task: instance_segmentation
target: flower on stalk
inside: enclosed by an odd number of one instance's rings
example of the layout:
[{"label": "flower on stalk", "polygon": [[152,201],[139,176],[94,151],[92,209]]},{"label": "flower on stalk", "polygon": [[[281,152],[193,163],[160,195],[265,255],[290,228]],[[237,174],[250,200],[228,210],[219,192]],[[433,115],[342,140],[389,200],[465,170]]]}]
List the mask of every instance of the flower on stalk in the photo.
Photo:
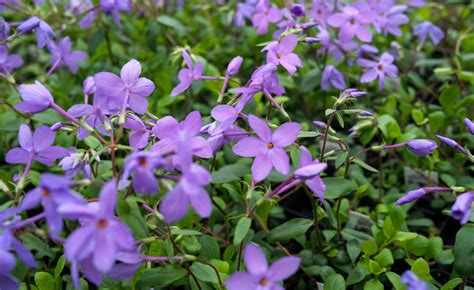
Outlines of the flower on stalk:
[{"label": "flower on stalk", "polygon": [[437,26],[428,21],[419,24],[415,26],[413,30],[413,34],[418,37],[420,44],[423,45],[426,40],[427,37],[429,37],[434,45],[438,45],[444,37],[445,35],[443,31]]},{"label": "flower on stalk", "polygon": [[320,175],[322,171],[326,170],[328,164],[318,162],[317,160],[313,160],[312,156],[308,149],[304,146],[300,146],[301,150],[301,154],[299,164],[299,168],[294,172],[294,176],[298,179],[303,181],[314,194],[319,197],[321,204],[324,200],[324,194],[326,190],[326,187]]},{"label": "flower on stalk", "polygon": [[234,124],[234,122],[240,117],[245,115],[241,113],[244,108],[244,103],[240,102],[242,103],[238,103],[234,108],[234,106],[226,105],[218,105],[212,109],[211,114],[212,117],[216,120],[220,122],[223,129],[224,129]]},{"label": "flower on stalk", "polygon": [[267,259],[262,249],[254,244],[250,243],[245,246],[244,253],[244,262],[248,272],[237,272],[230,276],[225,282],[225,284],[229,290],[238,290],[242,289],[251,290],[260,290],[267,289],[271,290],[282,289],[284,288],[278,283],[288,278],[296,272],[300,266],[301,260],[299,257],[290,256],[281,258],[276,261],[269,267]]},{"label": "flower on stalk", "polygon": [[424,156],[434,153],[431,151],[435,149],[438,147],[436,143],[432,140],[426,139],[414,139],[405,143],[406,147],[413,153],[419,156]]},{"label": "flower on stalk", "polygon": [[70,179],[77,175],[81,170],[83,173],[85,178],[91,179],[91,167],[88,162],[83,153],[77,153],[75,148],[69,148],[69,155],[65,157],[60,161],[58,165],[65,171],[65,176]]},{"label": "flower on stalk", "polygon": [[193,68],[193,66],[191,58],[187,52],[183,49],[182,56],[186,63],[187,67],[180,70],[178,74],[178,78],[180,82],[171,92],[171,96],[175,96],[180,94],[187,90],[191,85],[194,80],[199,80],[202,75],[203,64],[201,62],[197,62]]},{"label": "flower on stalk", "polygon": [[63,65],[67,67],[73,74],[77,73],[79,67],[78,63],[84,61],[88,57],[87,53],[78,50],[74,51],[71,51],[71,41],[69,37],[66,37],[60,41],[58,45],[57,45],[52,42],[48,45],[48,47],[51,53],[51,63],[52,67],[48,73],[50,75],[58,67]]},{"label": "flower on stalk", "polygon": [[393,65],[394,57],[390,53],[385,52],[381,56],[378,62],[366,59],[359,59],[358,64],[362,67],[370,69],[361,75],[360,82],[365,83],[371,82],[378,78],[379,82],[379,90],[383,90],[384,86],[385,75],[388,75],[390,77],[395,77],[398,75],[398,71],[397,67]]},{"label": "flower on stalk", "polygon": [[238,141],[249,135],[239,127],[234,125],[224,126],[224,124],[217,125],[217,122],[212,123],[205,126],[201,129],[201,133],[205,134],[209,136],[207,140],[206,140],[215,154],[225,145],[233,141]]},{"label": "flower on stalk", "polygon": [[313,0],[312,3],[312,9],[309,16],[319,23],[320,27],[326,27],[327,19],[329,17],[330,13],[329,9],[328,4],[326,1],[320,0]]},{"label": "flower on stalk", "polygon": [[453,218],[459,220],[461,224],[466,224],[469,219],[471,215],[472,209],[472,204],[474,200],[474,194],[471,192],[465,192],[457,197],[456,200],[451,209]]},{"label": "flower on stalk", "polygon": [[49,230],[55,235],[59,235],[63,227],[63,218],[58,212],[59,206],[70,203],[78,206],[86,204],[85,203],[84,199],[79,195],[70,189],[74,184],[68,179],[61,176],[50,174],[44,174],[40,176],[38,187],[32,190],[25,195],[20,206],[20,210],[29,210],[36,207],[41,203],[44,209]]},{"label": "flower on stalk", "polygon": [[55,34],[49,25],[44,21],[35,16],[33,16],[25,21],[17,27],[18,31],[22,34],[28,33],[35,30],[37,41],[38,47],[41,48],[51,43],[51,38],[55,36]]},{"label": "flower on stalk", "polygon": [[157,180],[154,174],[155,169],[162,165],[166,164],[159,153],[155,152],[135,152],[126,158],[124,164],[124,172],[122,176],[121,182],[121,186],[123,186],[130,176],[133,175],[132,183],[131,184],[133,188],[137,193],[148,194],[154,194],[158,192],[158,187]]},{"label": "flower on stalk", "polygon": [[65,148],[57,146],[52,146],[55,139],[55,133],[47,126],[41,126],[36,129],[33,134],[27,125],[21,124],[19,131],[18,138],[20,146],[9,150],[6,156],[6,162],[13,164],[28,164],[25,170],[27,172],[33,160],[40,162],[42,164],[49,166],[53,165],[57,159],[67,156],[68,152]]},{"label": "flower on stalk", "polygon": [[250,19],[254,13],[256,4],[257,4],[258,0],[245,0],[247,1],[241,3],[237,3],[236,6],[234,20],[234,25],[238,27],[243,26],[245,23],[245,19]]},{"label": "flower on stalk", "polygon": [[372,35],[370,31],[366,26],[373,21],[369,15],[361,13],[358,9],[350,6],[346,6],[342,9],[342,13],[336,13],[328,17],[327,21],[330,26],[334,27],[339,28],[338,38],[343,42],[350,42],[356,35],[359,40],[365,42],[372,42]]},{"label": "flower on stalk", "polygon": [[22,101],[14,105],[16,109],[23,112],[32,114],[41,112],[47,110],[54,101],[52,96],[48,89],[42,85],[39,81],[36,81],[35,84],[24,84],[19,86],[19,93]]},{"label": "flower on stalk", "polygon": [[13,70],[17,69],[23,65],[23,59],[17,54],[8,55],[8,47],[4,45],[0,45],[0,73],[3,74],[9,74],[13,72]]},{"label": "flower on stalk", "polygon": [[407,203],[418,200],[419,199],[425,195],[431,192],[442,191],[451,191],[451,189],[446,187],[425,187],[413,190],[412,190],[407,193],[401,198],[396,201],[396,205],[401,205]]},{"label": "flower on stalk", "polygon": [[79,288],[78,265],[82,265],[82,270],[86,277],[96,285],[100,285],[102,281],[102,274],[107,273],[113,270],[114,265],[118,260],[119,253],[124,252],[136,252],[136,248],[133,235],[129,228],[114,215],[116,203],[117,191],[116,180],[111,180],[104,185],[100,193],[97,206],[66,204],[59,207],[59,212],[63,217],[73,219],[79,219],[82,225],[69,235],[64,245],[66,259],[72,263],[72,275],[76,288]]},{"label": "flower on stalk", "polygon": [[80,28],[85,29],[90,28],[92,25],[97,16],[97,10],[92,8],[94,8],[94,6],[91,0],[71,0],[69,3],[69,10],[77,17],[82,17],[78,24]]},{"label": "flower on stalk", "polygon": [[436,135],[437,138],[442,142],[450,147],[459,151],[462,153],[465,153],[465,149],[455,141],[451,139],[440,135]]},{"label": "flower on stalk", "polygon": [[298,66],[302,68],[303,64],[300,58],[293,51],[298,43],[298,37],[293,34],[289,34],[281,39],[280,41],[275,41],[269,44],[262,49],[262,51],[267,51],[267,63],[272,63],[276,65],[281,64],[292,76],[296,71]]},{"label": "flower on stalk", "polygon": [[470,119],[466,118],[465,117],[464,122],[465,124],[471,134],[474,135],[474,121],[473,123]]},{"label": "flower on stalk", "polygon": [[289,173],[290,166],[289,162],[289,158],[284,148],[294,143],[301,128],[300,124],[293,122],[289,122],[285,123],[275,130],[273,133],[264,121],[253,115],[249,115],[248,120],[251,127],[258,137],[246,137],[233,146],[232,150],[237,155],[244,157],[255,157],[251,170],[252,170],[253,179],[257,182],[264,180],[269,175],[272,168],[285,175]]},{"label": "flower on stalk", "polygon": [[252,24],[256,29],[258,34],[262,35],[268,32],[268,23],[276,23],[281,20],[282,16],[282,11],[275,6],[270,4],[270,0],[260,0],[256,6],[254,14],[252,18]]},{"label": "flower on stalk", "polygon": [[145,125],[141,119],[134,115],[127,116],[127,118],[123,127],[131,130],[129,134],[129,142],[130,146],[136,149],[141,149],[145,148],[148,144],[149,134],[150,136],[150,131],[146,125]]},{"label": "flower on stalk", "polygon": [[401,276],[401,282],[406,285],[408,286],[407,290],[427,290],[429,289],[427,283],[422,280],[415,275],[411,270],[406,270]]},{"label": "flower on stalk", "polygon": [[322,75],[321,84],[321,88],[326,92],[329,88],[331,86],[337,89],[342,90],[346,88],[346,84],[345,82],[344,75],[339,71],[332,65],[327,65],[324,70]]},{"label": "flower on stalk", "polygon": [[102,72],[95,74],[94,78],[96,89],[96,94],[108,97],[116,100],[115,104],[121,104],[121,114],[124,114],[127,106],[136,113],[143,114],[147,111],[148,105],[147,97],[151,95],[155,88],[154,83],[150,80],[140,76],[142,68],[140,63],[136,60],[132,59],[121,68],[120,77],[113,73],[107,72]]}]

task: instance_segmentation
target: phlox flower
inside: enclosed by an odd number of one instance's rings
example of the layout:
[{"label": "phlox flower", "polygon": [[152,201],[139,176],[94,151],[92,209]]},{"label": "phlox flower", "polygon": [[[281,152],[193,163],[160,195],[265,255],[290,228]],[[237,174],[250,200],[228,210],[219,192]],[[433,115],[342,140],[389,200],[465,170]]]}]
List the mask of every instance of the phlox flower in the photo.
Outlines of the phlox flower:
[{"label": "phlox flower", "polygon": [[428,21],[419,24],[415,26],[413,30],[413,34],[418,37],[420,44],[422,45],[427,40],[425,39],[429,37],[434,45],[438,45],[444,37],[445,33],[437,26]]},{"label": "phlox flower", "polygon": [[337,89],[341,90],[346,88],[346,85],[344,75],[339,71],[332,65],[327,65],[324,70],[322,75],[321,84],[321,88],[326,92],[329,88],[331,86]]},{"label": "phlox flower", "polygon": [[149,134],[150,136],[150,131],[146,125],[145,125],[141,119],[133,115],[128,116],[124,125],[124,128],[130,129],[129,138],[129,145],[136,149],[141,149],[145,148],[148,144]]},{"label": "phlox flower", "polygon": [[371,82],[378,78],[379,82],[379,90],[382,90],[384,88],[384,84],[385,76],[387,75],[390,77],[395,77],[398,75],[398,71],[397,67],[393,64],[394,58],[390,53],[384,52],[381,56],[378,62],[374,61],[365,59],[359,59],[358,63],[361,67],[370,68],[361,75],[360,82],[365,83]]},{"label": "phlox flower", "polygon": [[14,70],[22,66],[24,62],[22,58],[17,54],[13,54],[9,55],[7,46],[3,45],[0,45],[0,73],[4,74],[5,73],[9,74],[10,73]]},{"label": "phlox flower", "polygon": [[183,49],[182,56],[185,61],[187,67],[180,70],[178,74],[178,78],[180,82],[171,92],[171,96],[175,96],[180,94],[187,90],[191,85],[194,80],[199,80],[202,75],[203,64],[199,62],[196,63],[194,67],[193,66],[191,58],[187,52]]},{"label": "phlox flower", "polygon": [[336,13],[328,17],[327,21],[330,26],[334,27],[339,28],[338,38],[343,42],[350,42],[356,35],[359,40],[365,42],[372,42],[372,34],[366,26],[373,20],[367,15],[362,13],[354,7],[346,6],[342,9],[342,13]]},{"label": "phlox flower", "polygon": [[154,194],[158,192],[158,183],[156,178],[154,174],[154,170],[165,163],[160,154],[156,152],[135,152],[126,158],[124,164],[124,172],[122,176],[121,182],[122,186],[129,177],[133,175],[132,182],[131,184],[133,188],[137,193],[148,194]]},{"label": "phlox flower", "polygon": [[79,62],[84,61],[87,57],[87,53],[78,50],[76,51],[71,51],[71,41],[68,36],[60,41],[58,45],[51,42],[48,47],[51,53],[51,62],[52,66],[48,73],[50,75],[58,67],[63,65],[67,67],[72,73],[76,74],[79,67]]},{"label": "phlox flower", "polygon": [[471,192],[465,192],[457,197],[456,200],[451,209],[453,218],[459,220],[461,224],[466,224],[468,221],[471,215],[472,209],[472,204],[474,200],[474,194]]},{"label": "phlox flower", "polygon": [[281,39],[280,41],[276,41],[269,44],[262,49],[262,51],[267,51],[267,62],[282,65],[292,76],[296,71],[298,66],[302,68],[303,64],[301,60],[293,51],[298,43],[298,37],[293,34],[289,34]]},{"label": "phlox flower", "polygon": [[252,24],[256,29],[258,34],[262,35],[268,32],[268,23],[275,23],[281,20],[282,16],[282,11],[273,5],[270,5],[270,0],[260,0],[256,6],[254,14],[252,18]]},{"label": "phlox flower", "polygon": [[38,47],[41,48],[51,43],[51,38],[55,36],[55,34],[49,25],[44,21],[35,16],[33,16],[25,21],[17,27],[18,31],[22,34],[28,33],[35,30],[37,41]]}]

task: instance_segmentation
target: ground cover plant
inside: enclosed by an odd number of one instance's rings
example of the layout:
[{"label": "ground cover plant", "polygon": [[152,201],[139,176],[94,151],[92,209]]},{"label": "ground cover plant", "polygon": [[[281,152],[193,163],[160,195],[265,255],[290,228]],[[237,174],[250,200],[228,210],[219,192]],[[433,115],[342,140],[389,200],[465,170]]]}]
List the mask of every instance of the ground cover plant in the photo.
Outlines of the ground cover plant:
[{"label": "ground cover plant", "polygon": [[0,289],[269,289],[468,289],[474,286],[474,165],[474,4],[466,1],[384,0],[243,1],[87,0],[5,0],[0,2]]}]

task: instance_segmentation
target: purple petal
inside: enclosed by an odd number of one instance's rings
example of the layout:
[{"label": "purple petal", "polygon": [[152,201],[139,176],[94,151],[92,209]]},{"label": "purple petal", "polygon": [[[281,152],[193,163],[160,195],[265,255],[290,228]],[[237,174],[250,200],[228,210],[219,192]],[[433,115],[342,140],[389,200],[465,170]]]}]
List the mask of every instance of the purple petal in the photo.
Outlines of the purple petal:
[{"label": "purple petal", "polygon": [[278,128],[276,129],[271,138],[271,141],[275,146],[280,147],[285,147],[290,145],[294,143],[296,139],[301,128],[300,124],[299,124],[295,122],[287,122],[282,125]]},{"label": "purple petal", "polygon": [[238,112],[235,107],[227,105],[219,105],[215,107],[214,107],[212,111],[211,110],[211,115],[214,119],[218,121],[223,122],[230,118],[235,117],[233,116],[238,115]]},{"label": "purple petal", "polygon": [[269,150],[269,156],[273,165],[277,171],[285,175],[289,173],[290,166],[289,162],[289,158],[285,151],[283,149],[276,147],[272,148],[274,149]]},{"label": "purple petal", "polygon": [[33,149],[33,138],[32,133],[30,129],[27,125],[23,124],[21,125],[20,125],[18,137],[19,143],[22,148],[29,151]]},{"label": "purple petal", "polygon": [[256,157],[252,165],[251,170],[253,175],[253,179],[257,182],[259,182],[263,180],[269,175],[272,168],[272,162],[267,152],[263,152],[256,156]]},{"label": "purple petal", "polygon": [[200,189],[199,193],[198,194],[190,195],[188,196],[190,200],[191,204],[195,211],[199,214],[201,218],[207,218],[211,215],[212,211],[212,203],[210,198],[208,194],[204,189]]},{"label": "purple petal", "polygon": [[29,159],[30,159],[31,153],[19,147],[18,147],[11,149],[7,154],[5,160],[7,163],[14,164],[24,164],[28,163]]},{"label": "purple petal", "polygon": [[232,147],[232,151],[237,155],[244,157],[254,157],[256,156],[266,149],[266,144],[260,139],[253,137],[247,137],[239,141]]},{"label": "purple petal", "polygon": [[35,160],[45,165],[50,166],[55,163],[56,159],[65,157],[70,154],[69,153],[65,148],[57,146],[52,146],[48,148],[44,150],[43,150],[36,155],[34,159]]},{"label": "purple petal", "polygon": [[141,65],[137,60],[133,59],[132,59],[122,67],[120,74],[121,78],[127,87],[132,87],[137,80],[138,80],[141,73]]},{"label": "purple petal", "polygon": [[245,272],[239,272],[232,274],[225,282],[225,284],[228,290],[249,290],[258,289],[259,285],[259,279],[249,273]]},{"label": "purple petal", "polygon": [[189,135],[193,136],[199,133],[202,126],[202,119],[200,114],[199,111],[193,111],[187,115],[185,119],[182,123],[182,127],[184,131],[185,129]]},{"label": "purple petal", "polygon": [[271,142],[272,133],[267,124],[262,120],[255,116],[251,114],[250,114],[248,118],[248,121],[250,126],[259,137],[263,140],[267,142]]},{"label": "purple petal", "polygon": [[110,217],[114,215],[115,208],[116,204],[117,190],[117,184],[113,178],[112,180],[108,182],[102,187],[99,198],[100,208],[102,216],[106,217]]},{"label": "purple petal", "polygon": [[36,188],[26,194],[21,203],[20,209],[25,210],[25,211],[33,208],[37,206],[41,201],[41,193],[42,189],[40,188]]},{"label": "purple petal", "polygon": [[289,277],[295,273],[298,269],[300,265],[301,259],[298,257],[283,257],[275,262],[270,266],[269,273],[269,279],[274,282],[281,281],[288,278]]},{"label": "purple petal", "polygon": [[268,265],[266,256],[262,249],[258,246],[252,243],[248,243],[245,247],[244,252],[244,261],[247,269],[252,275],[257,276],[261,276],[265,274],[268,270]]},{"label": "purple petal", "polygon": [[108,233],[104,231],[100,231],[96,235],[96,242],[93,259],[93,264],[96,269],[102,273],[106,273],[111,270],[115,261],[115,256],[117,252],[117,248],[113,236],[108,235]]},{"label": "purple petal", "polygon": [[146,78],[139,78],[137,82],[135,83],[131,89],[131,94],[134,95],[138,95],[143,97],[147,97],[151,95],[154,91],[155,87],[154,83],[150,80]]},{"label": "purple petal", "polygon": [[40,152],[48,148],[54,143],[55,137],[55,133],[47,126],[40,126],[34,131],[33,136],[33,148],[34,148],[36,152]]},{"label": "purple petal", "polygon": [[135,112],[142,115],[146,113],[148,106],[148,102],[146,98],[142,96],[138,95],[132,95],[134,96],[130,96],[129,103],[130,109]]},{"label": "purple petal", "polygon": [[180,128],[180,126],[177,120],[171,116],[166,116],[158,120],[152,129],[153,134],[159,138],[161,139],[168,138],[175,138],[177,133]]},{"label": "purple petal", "polygon": [[77,229],[71,234],[68,237],[64,245],[66,258],[70,261],[74,261],[81,260],[89,255],[94,249],[94,243],[92,242],[93,236],[96,231],[96,227],[91,225],[89,226],[84,226]]},{"label": "purple petal", "polygon": [[179,220],[185,216],[188,210],[189,202],[188,198],[179,188],[175,188],[170,192],[168,194],[163,201],[160,206],[160,212],[164,215],[165,221],[170,222],[174,222]]},{"label": "purple petal", "polygon": [[158,183],[153,173],[153,171],[147,170],[137,170],[134,177],[132,181],[132,185],[134,189],[137,193],[150,194],[154,194],[158,192],[158,187],[157,183]]},{"label": "purple petal", "polygon": [[78,104],[80,105],[75,105],[70,108],[67,112],[73,116],[74,117],[82,117],[90,114],[93,112],[93,108],[91,105],[83,104]]}]

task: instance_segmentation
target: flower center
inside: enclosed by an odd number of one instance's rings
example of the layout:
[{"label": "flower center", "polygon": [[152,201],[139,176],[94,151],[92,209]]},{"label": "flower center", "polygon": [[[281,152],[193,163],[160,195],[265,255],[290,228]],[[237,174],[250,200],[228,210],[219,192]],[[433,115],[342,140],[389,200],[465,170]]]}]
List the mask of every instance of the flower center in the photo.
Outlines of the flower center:
[{"label": "flower center", "polygon": [[146,168],[147,166],[147,159],[144,157],[138,157],[138,161],[137,159],[139,165],[143,168]]},{"label": "flower center", "polygon": [[354,25],[356,22],[355,18],[351,18],[350,20],[350,24]]},{"label": "flower center", "polygon": [[383,71],[384,71],[384,69],[383,65],[378,65],[377,68],[378,70]]},{"label": "flower center", "polygon": [[268,284],[268,280],[266,278],[262,278],[260,281],[260,285],[265,286]]},{"label": "flower center", "polygon": [[51,192],[46,188],[42,188],[42,190],[41,195],[45,197],[49,197],[51,194]]},{"label": "flower center", "polygon": [[268,149],[272,149],[274,146],[274,144],[272,143],[268,143],[267,146]]},{"label": "flower center", "polygon": [[277,53],[276,55],[277,59],[280,59],[281,58],[281,54]]},{"label": "flower center", "polygon": [[317,9],[317,14],[319,15],[323,14],[322,13],[321,9]]},{"label": "flower center", "polygon": [[98,228],[100,229],[104,229],[108,226],[108,222],[107,220],[102,218],[103,219],[99,219],[99,221],[97,223]]}]

